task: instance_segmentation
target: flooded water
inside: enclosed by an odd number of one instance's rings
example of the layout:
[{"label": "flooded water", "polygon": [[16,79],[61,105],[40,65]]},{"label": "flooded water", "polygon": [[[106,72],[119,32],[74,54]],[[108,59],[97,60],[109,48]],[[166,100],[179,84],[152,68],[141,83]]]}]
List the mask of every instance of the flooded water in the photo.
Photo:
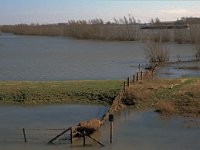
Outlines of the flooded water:
[{"label": "flooded water", "polygon": [[[27,133],[27,139],[30,143],[35,142],[41,143],[42,142],[46,142],[60,132],[63,130],[49,130],[52,129],[66,129],[77,124],[82,121],[89,120],[93,118],[97,118],[102,117],[105,112],[107,111],[108,107],[103,106],[91,105],[62,105],[32,106],[30,107],[26,106],[4,105],[0,105],[0,145],[6,142],[9,143],[14,143],[16,142],[23,143],[22,128],[25,128]],[[46,135],[46,137],[43,136]],[[0,148],[1,150],[1,145]]]},{"label": "flooded water", "polygon": [[[23,149],[24,150],[40,149],[43,150],[69,149],[78,150],[82,149],[95,150],[99,149],[106,150],[110,149],[117,150],[125,149],[128,150],[168,150],[172,149],[191,150],[200,150],[200,145],[199,141],[200,137],[200,127],[196,126],[189,128],[186,127],[186,121],[191,119],[187,119],[179,117],[174,117],[170,118],[162,117],[158,114],[152,111],[138,112],[132,110],[127,111],[122,111],[121,113],[114,116],[114,131],[113,142],[111,145],[109,142],[109,123],[101,127],[100,130],[92,136],[96,138],[106,146],[101,148],[97,143],[93,142],[86,138],[86,145],[84,148],[82,145],[82,140],[76,141],[73,145],[69,144],[64,144],[48,145],[46,141],[40,142],[33,142],[29,141],[25,144],[23,141],[15,142],[4,141],[4,142],[0,144],[0,149],[8,150],[12,149],[19,150]],[[99,113],[95,110],[101,109],[105,109],[103,107],[95,106],[85,106],[67,105],[59,106],[59,105],[54,107],[50,106],[30,107],[29,108],[25,107],[12,106],[5,109],[0,108],[1,114],[4,113],[5,114],[0,116],[1,120],[5,119],[4,115],[8,116],[5,121],[1,121],[6,123],[8,125],[7,128],[17,128],[21,126],[26,127],[33,128],[40,127],[44,128],[49,127],[58,127],[64,128],[71,124],[77,124],[79,119],[87,119],[96,116],[92,115]],[[0,126],[5,128],[4,123]],[[12,110],[12,113],[8,112]],[[200,122],[197,118],[196,120]]]},{"label": "flooded water", "polygon": [[[136,112],[132,111],[124,112],[115,116],[114,129],[114,140],[113,144],[109,144],[109,124],[104,125],[94,136],[106,146],[101,148],[95,143],[86,139],[88,143],[86,147],[82,147],[82,141],[77,141],[74,145],[66,144],[47,145],[48,139],[60,132],[55,130],[50,137],[50,131],[45,129],[54,128],[58,128],[62,129],[79,123],[80,121],[102,116],[108,107],[100,106],[76,105],[62,105],[40,106],[29,107],[17,106],[8,106],[4,105],[0,107],[0,149],[8,150],[12,149],[19,150],[57,150],[72,149],[76,150],[83,149],[100,149],[105,150],[109,149],[118,150],[124,149],[129,150],[168,150],[172,149],[191,150],[199,150],[200,146],[199,142],[200,136],[200,127],[185,128],[184,124],[185,118],[164,118],[160,116],[152,111],[142,112]],[[145,56],[145,44],[141,42],[109,42],[101,41],[79,40],[61,37],[20,36],[9,34],[2,34],[0,37],[0,80],[30,80],[34,81],[38,80],[42,81],[51,80],[112,79],[123,79],[138,71],[138,64],[147,64]],[[192,45],[186,44],[167,43],[166,45],[170,52],[170,60],[176,60],[178,55],[183,59],[190,59],[193,57],[194,49]],[[171,66],[170,70],[165,70],[159,69],[165,78],[166,71],[172,77],[178,77],[173,75],[178,73],[182,76],[200,75],[198,73],[189,71],[185,74],[173,69],[177,66]],[[28,144],[23,142],[22,128],[26,128]]]},{"label": "flooded water", "polygon": [[[147,63],[144,50],[145,48],[145,44],[141,42],[111,42],[101,41],[79,40],[61,37],[52,37],[30,36],[19,36],[11,34],[5,34],[5,33],[0,36],[0,80],[66,80],[89,79],[123,79],[138,71],[138,63],[143,64]],[[174,60],[177,59],[177,55],[180,55],[182,59],[189,59],[193,57],[194,49],[192,45],[186,44],[181,44],[169,43],[165,45],[169,50],[171,55],[170,59]]]},{"label": "flooded water", "polygon": [[[194,67],[199,68],[200,66],[200,61],[196,62],[188,62],[176,63],[168,65],[163,66],[158,68],[157,73],[156,71],[156,76],[162,78],[174,78],[195,77],[200,76],[200,69],[190,69],[190,67]],[[181,67],[186,67],[185,69]]]}]

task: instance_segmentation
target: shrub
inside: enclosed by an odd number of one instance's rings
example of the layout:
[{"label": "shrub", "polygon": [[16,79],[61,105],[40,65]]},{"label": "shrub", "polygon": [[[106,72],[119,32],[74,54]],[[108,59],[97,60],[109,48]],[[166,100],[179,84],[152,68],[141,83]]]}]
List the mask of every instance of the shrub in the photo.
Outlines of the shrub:
[{"label": "shrub", "polygon": [[145,51],[147,56],[146,56],[149,60],[150,63],[154,63],[165,62],[169,61],[169,53],[167,49],[159,42],[159,43],[154,42],[150,42],[150,41],[146,43],[147,47]]}]

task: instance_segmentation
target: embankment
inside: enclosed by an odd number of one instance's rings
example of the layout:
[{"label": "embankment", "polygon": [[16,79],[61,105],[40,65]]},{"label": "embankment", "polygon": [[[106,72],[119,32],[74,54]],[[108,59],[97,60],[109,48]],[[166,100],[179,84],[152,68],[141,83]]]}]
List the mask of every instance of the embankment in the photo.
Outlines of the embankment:
[{"label": "embankment", "polygon": [[187,116],[200,117],[200,78],[198,77],[196,78],[191,78],[169,79],[159,79],[147,80],[141,81],[129,87],[129,88],[126,93],[123,102],[132,105],[132,107],[141,110],[153,108],[154,109],[158,112],[164,115],[180,115]]}]

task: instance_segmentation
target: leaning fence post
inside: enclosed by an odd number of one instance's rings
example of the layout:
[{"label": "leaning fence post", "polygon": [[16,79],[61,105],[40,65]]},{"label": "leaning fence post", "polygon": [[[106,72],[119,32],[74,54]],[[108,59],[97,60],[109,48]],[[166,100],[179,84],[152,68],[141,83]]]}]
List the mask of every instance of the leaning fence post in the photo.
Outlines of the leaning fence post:
[{"label": "leaning fence post", "polygon": [[23,132],[24,142],[27,143],[26,132],[25,133],[25,128],[23,128]]}]

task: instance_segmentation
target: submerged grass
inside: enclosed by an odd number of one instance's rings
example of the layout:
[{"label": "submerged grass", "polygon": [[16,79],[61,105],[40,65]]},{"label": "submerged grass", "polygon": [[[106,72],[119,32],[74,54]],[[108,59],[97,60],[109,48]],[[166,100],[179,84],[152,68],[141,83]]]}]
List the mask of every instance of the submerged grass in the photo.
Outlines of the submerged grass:
[{"label": "submerged grass", "polygon": [[109,80],[103,80],[92,81],[59,81],[43,82],[39,82],[23,81],[25,82],[17,81],[0,81],[0,104],[20,104],[24,105],[43,104],[66,103],[79,103],[88,104],[86,103],[102,104],[106,105],[110,104],[115,97],[117,93],[121,88],[123,82],[118,80],[113,81]]}]

